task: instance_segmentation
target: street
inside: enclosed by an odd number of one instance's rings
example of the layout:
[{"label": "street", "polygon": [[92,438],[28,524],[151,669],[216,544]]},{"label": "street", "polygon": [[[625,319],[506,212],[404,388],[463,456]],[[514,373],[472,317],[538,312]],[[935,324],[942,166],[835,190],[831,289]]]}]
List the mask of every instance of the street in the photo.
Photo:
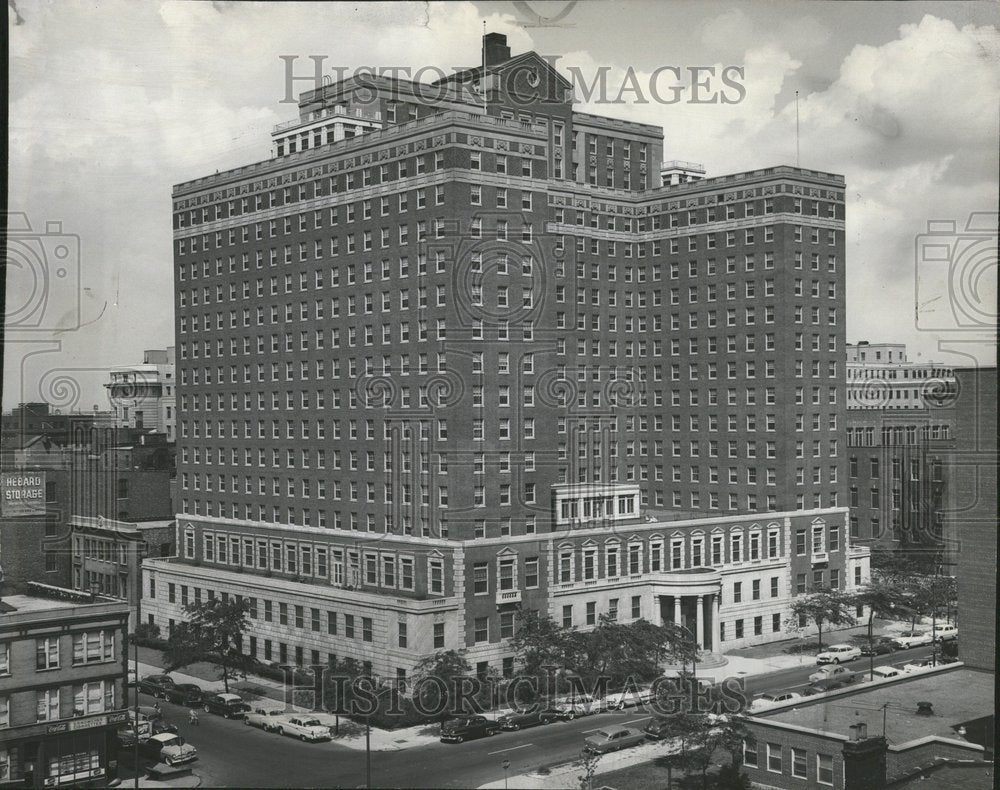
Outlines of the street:
[{"label": "street", "polygon": [[[207,786],[252,787],[365,786],[366,763],[364,751],[341,746],[335,743],[304,743],[247,726],[240,720],[230,720],[200,712],[198,727],[188,724],[187,708],[160,701],[166,720],[178,726],[181,734],[198,748],[199,758],[192,767]],[[601,714],[457,744],[435,744],[398,751],[381,751],[372,753],[372,787],[474,787],[503,777],[502,760],[510,760],[508,774],[512,776],[548,766],[571,762],[579,757],[585,735],[608,724],[645,726],[652,713],[634,710]],[[795,690],[807,684],[809,674],[815,670],[814,663],[746,679],[748,697],[768,691]],[[932,654],[930,646],[903,650],[876,658],[875,665],[900,664]],[[862,674],[868,669],[867,657],[846,665]],[[154,698],[140,694],[140,704],[153,705]]]}]

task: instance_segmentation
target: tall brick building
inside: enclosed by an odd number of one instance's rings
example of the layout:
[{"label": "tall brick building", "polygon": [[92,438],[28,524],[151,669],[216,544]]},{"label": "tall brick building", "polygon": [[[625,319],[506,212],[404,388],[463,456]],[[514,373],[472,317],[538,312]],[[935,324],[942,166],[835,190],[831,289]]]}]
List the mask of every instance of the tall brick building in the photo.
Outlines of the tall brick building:
[{"label": "tall brick building", "polygon": [[[660,185],[661,128],[574,111],[570,84],[534,52],[512,57],[503,36],[491,34],[484,41],[485,68],[468,69],[431,86],[378,77],[354,76],[302,95],[299,119],[276,128],[272,159],[175,186],[173,198],[177,322],[179,530],[195,564],[210,550],[294,580],[319,560],[272,540],[272,535],[330,535],[342,543],[341,585],[396,580],[419,567],[434,576],[433,552],[464,554],[486,541],[543,540],[571,529],[612,533],[652,510],[654,521],[760,513],[762,534],[781,511],[834,511],[845,503],[844,179],[788,166]],[[415,566],[362,568],[364,550],[402,540],[421,558]],[[487,575],[524,571],[525,558],[510,564],[493,560]],[[635,568],[651,573],[649,547]],[[468,622],[464,642],[473,643],[476,628]],[[327,577],[337,567],[323,550]]]}]

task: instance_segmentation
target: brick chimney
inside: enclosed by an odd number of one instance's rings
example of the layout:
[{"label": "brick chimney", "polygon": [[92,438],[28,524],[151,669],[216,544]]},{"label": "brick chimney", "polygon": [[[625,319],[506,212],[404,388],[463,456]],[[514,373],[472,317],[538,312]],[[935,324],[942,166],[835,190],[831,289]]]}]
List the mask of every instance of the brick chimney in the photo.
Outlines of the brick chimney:
[{"label": "brick chimney", "polygon": [[502,63],[510,59],[511,55],[510,49],[507,45],[507,39],[506,35],[497,33],[489,33],[483,36],[483,42],[485,61],[487,67]]},{"label": "brick chimney", "polygon": [[888,744],[884,737],[865,737],[866,733],[861,727],[855,731],[855,739],[845,742],[842,751],[844,763],[844,790],[884,790],[886,786],[886,759]]}]

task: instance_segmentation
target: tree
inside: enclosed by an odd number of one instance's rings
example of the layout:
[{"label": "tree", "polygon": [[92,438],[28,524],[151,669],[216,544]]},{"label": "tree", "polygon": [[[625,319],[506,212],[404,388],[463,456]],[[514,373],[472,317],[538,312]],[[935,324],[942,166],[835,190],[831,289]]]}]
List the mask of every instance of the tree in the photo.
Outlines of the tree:
[{"label": "tree", "polygon": [[786,624],[793,630],[799,630],[801,620],[814,623],[818,629],[819,651],[823,649],[822,638],[824,625],[835,626],[852,625],[856,622],[853,612],[853,599],[851,595],[843,591],[830,588],[820,588],[809,594],[795,598],[790,608],[790,617]]},{"label": "tree", "polygon": [[517,613],[517,626],[510,642],[526,675],[537,677],[545,673],[547,667],[565,667],[571,630],[558,625],[550,618],[532,610],[523,610]]},{"label": "tree", "polygon": [[868,608],[868,643],[870,651],[870,678],[873,678],[874,661],[873,640],[873,621],[876,616],[883,617],[892,617],[906,611],[909,604],[907,597],[893,584],[887,582],[878,575],[874,575],[866,587],[852,595],[854,605]]},{"label": "tree", "polygon": [[671,752],[658,759],[657,763],[668,769],[668,788],[672,780],[672,770],[700,773],[702,789],[708,787],[708,770],[716,753],[721,750],[729,754],[732,771],[739,777],[744,743],[753,743],[753,736],[748,728],[744,717],[726,714],[721,715],[707,714],[681,713],[669,718],[669,729],[662,742],[670,748]]},{"label": "tree", "polygon": [[214,598],[203,602],[185,605],[184,610],[190,619],[175,627],[168,640],[164,655],[167,671],[175,670],[198,661],[205,661],[219,667],[225,690],[229,693],[229,679],[232,674],[245,675],[252,664],[252,658],[242,653],[243,636],[249,626],[249,600],[230,598],[226,599]]},{"label": "tree", "polygon": [[583,773],[578,776],[580,790],[592,790],[593,782],[593,778],[596,773],[597,766],[603,754],[587,751],[581,753],[581,759],[579,764]]},{"label": "tree", "polygon": [[471,687],[472,681],[470,676],[471,666],[461,650],[447,650],[424,658],[415,666],[413,689],[419,700],[420,708],[425,711],[455,711],[457,700],[455,695],[461,685],[467,685]]},{"label": "tree", "polygon": [[335,713],[335,735],[339,736],[340,715],[349,716],[352,712],[352,702],[354,698],[355,683],[360,678],[365,676],[363,665],[357,659],[351,658],[339,659],[333,656],[328,662],[326,678],[322,688],[323,698],[323,706],[327,711]]}]

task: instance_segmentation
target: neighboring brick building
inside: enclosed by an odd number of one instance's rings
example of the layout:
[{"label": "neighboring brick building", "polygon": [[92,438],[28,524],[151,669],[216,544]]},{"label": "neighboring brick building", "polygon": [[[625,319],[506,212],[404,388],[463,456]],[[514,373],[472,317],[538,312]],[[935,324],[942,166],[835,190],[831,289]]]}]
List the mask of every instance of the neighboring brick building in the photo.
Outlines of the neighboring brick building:
[{"label": "neighboring brick building", "polygon": [[997,369],[992,368],[956,369],[959,391],[956,407],[955,448],[948,460],[949,496],[945,532],[959,544],[957,563],[959,625],[961,630],[959,657],[970,666],[993,669],[996,664],[996,645],[997,501]]},{"label": "neighboring brick building", "polygon": [[901,552],[928,568],[953,573],[955,545],[946,545],[943,528],[948,482],[945,460],[954,445],[954,408],[957,388],[953,370],[938,363],[915,363],[907,361],[905,345],[860,343],[848,346],[848,402],[846,415],[848,458],[848,503],[851,509],[851,534],[864,544]]},{"label": "neighboring brick building", "polygon": [[[304,543],[322,529],[336,545],[413,544],[415,554],[471,555],[476,546],[537,541],[590,529],[607,533],[642,511],[705,515],[710,529],[739,514],[759,513],[760,522],[844,506],[846,496],[844,281],[844,178],[788,166],[659,185],[663,140],[661,128],[574,111],[569,83],[534,52],[511,57],[505,38],[491,33],[484,41],[486,69],[467,69],[428,88],[397,80],[355,76],[301,95],[298,120],[274,129],[274,158],[175,186],[173,196],[178,373],[179,529],[218,521],[232,542],[256,546],[261,532]],[[473,621],[461,621],[449,648],[475,644]]]},{"label": "neighboring brick building", "polygon": [[71,784],[75,786],[105,786],[117,776],[117,730],[128,721],[125,692],[127,607],[123,603],[89,602],[69,595],[61,600],[35,595],[4,596],[0,621],[0,786],[40,788]]},{"label": "neighboring brick building", "polygon": [[[755,787],[795,790],[830,786],[836,790],[877,790],[921,772],[924,766],[942,759],[980,762],[992,759],[994,674],[951,665],[923,671],[915,675],[858,685],[814,699],[800,699],[751,718],[748,726],[755,742],[744,750],[744,767]],[[919,712],[917,702],[931,702],[931,712],[926,715]],[[989,727],[981,726],[985,718]]]},{"label": "neighboring brick building", "polygon": [[146,557],[170,557],[176,555],[175,522],[171,520],[148,521],[135,523],[117,521],[103,518],[74,515],[70,522],[72,549],[72,589],[124,599],[128,602],[134,623],[141,621],[141,564]]}]

